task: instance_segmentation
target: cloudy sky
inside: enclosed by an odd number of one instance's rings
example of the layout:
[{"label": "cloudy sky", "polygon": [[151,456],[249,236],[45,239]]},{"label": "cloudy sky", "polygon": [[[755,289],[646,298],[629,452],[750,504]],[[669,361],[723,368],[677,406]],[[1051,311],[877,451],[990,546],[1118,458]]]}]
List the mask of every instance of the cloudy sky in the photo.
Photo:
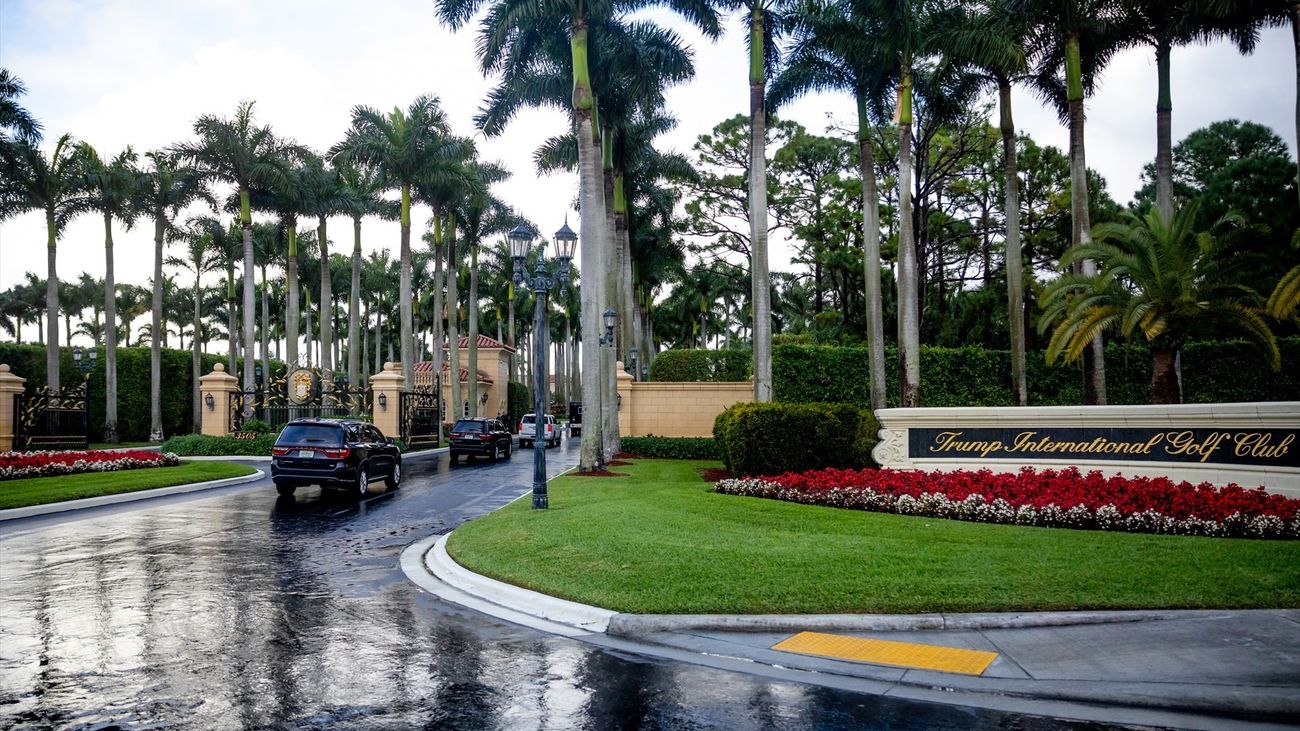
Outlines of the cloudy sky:
[{"label": "cloudy sky", "polygon": [[[0,64],[28,84],[24,105],[45,125],[47,145],[68,131],[108,156],[129,144],[141,153],[187,139],[199,114],[230,115],[241,100],[256,100],[256,118],[282,134],[321,151],[340,139],[357,103],[384,109],[406,105],[420,92],[438,94],[458,133],[476,135],[484,158],[503,161],[515,175],[497,191],[548,232],[559,227],[577,192],[576,175],[537,176],[530,155],[541,141],[564,130],[566,118],[554,110],[522,113],[501,137],[486,140],[472,128],[472,118],[491,83],[477,72],[472,29],[453,33],[435,20],[432,0],[184,0],[0,0]],[[1290,32],[1277,28],[1265,34],[1255,55],[1243,58],[1225,44],[1177,49],[1173,55],[1174,140],[1217,119],[1236,117],[1266,124],[1294,146],[1295,92]],[[1125,203],[1138,186],[1141,166],[1154,156],[1155,67],[1149,51],[1137,50],[1118,56],[1107,70],[1100,92],[1089,101],[1088,162],[1108,179],[1113,196]],[[670,108],[681,124],[662,144],[686,153],[697,136],[748,106],[744,39],[738,19],[729,19],[725,36],[716,44],[663,16],[653,16],[677,28],[694,49],[698,79],[669,93]],[[0,222],[0,290],[13,285],[29,270],[45,276],[44,221],[38,212]],[[68,227],[59,246],[59,277],[72,280],[82,271],[103,276],[102,222],[85,216]],[[152,225],[115,233],[117,281],[144,284],[151,273]],[[849,100],[830,95],[802,99],[783,114],[818,132],[834,121],[846,126],[854,120]],[[1065,147],[1068,137],[1051,112],[1023,93],[1015,98],[1018,127],[1041,143]],[[366,250],[397,247],[397,225],[368,221],[363,237]],[[342,219],[332,223],[332,239],[350,244],[350,226]],[[779,244],[772,258],[778,269],[790,256]],[[422,225],[429,213],[418,209],[413,221]]]}]

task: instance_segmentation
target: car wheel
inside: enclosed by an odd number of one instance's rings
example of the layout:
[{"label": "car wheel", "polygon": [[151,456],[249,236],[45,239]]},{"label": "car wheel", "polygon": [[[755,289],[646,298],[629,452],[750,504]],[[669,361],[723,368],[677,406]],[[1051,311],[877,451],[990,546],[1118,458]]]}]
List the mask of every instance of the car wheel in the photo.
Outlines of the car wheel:
[{"label": "car wheel", "polygon": [[363,465],[358,472],[356,491],[355,491],[358,498],[364,497],[369,492],[369,476],[366,469]]},{"label": "car wheel", "polygon": [[511,458],[513,442],[507,441],[505,449],[505,456],[507,459]]},{"label": "car wheel", "polygon": [[449,455],[450,463],[452,464],[456,464],[459,458],[460,454],[454,451],[450,451]]},{"label": "car wheel", "polygon": [[492,462],[496,462],[500,460],[501,455],[499,445],[494,445],[490,454],[490,458]]},{"label": "car wheel", "polygon": [[391,490],[397,489],[400,485],[401,479],[401,472],[402,468],[400,459],[394,463],[391,473],[385,481],[386,487]]},{"label": "car wheel", "polygon": [[278,494],[283,497],[293,497],[297,486],[290,484],[277,484],[276,489]]}]

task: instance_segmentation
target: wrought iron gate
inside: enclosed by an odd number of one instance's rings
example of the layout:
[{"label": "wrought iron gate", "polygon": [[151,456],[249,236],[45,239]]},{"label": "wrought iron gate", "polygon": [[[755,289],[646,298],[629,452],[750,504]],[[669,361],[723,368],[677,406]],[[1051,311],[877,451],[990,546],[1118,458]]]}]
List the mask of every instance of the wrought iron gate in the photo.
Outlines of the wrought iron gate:
[{"label": "wrought iron gate", "polygon": [[400,437],[409,449],[418,446],[437,446],[440,436],[440,416],[438,391],[417,391],[401,393],[399,418],[401,427]]},{"label": "wrought iron gate", "polygon": [[289,398],[288,372],[282,372],[261,387],[232,394],[229,418],[231,431],[243,430],[248,419],[257,419],[277,430],[293,420],[301,418],[357,418],[370,420],[372,412],[371,393],[370,388],[352,388],[339,378],[331,381],[320,379],[320,371],[313,369],[318,384],[308,398],[296,403]]},{"label": "wrought iron gate", "polygon": [[84,380],[79,386],[71,386],[52,393],[47,387],[42,387],[32,394],[19,394],[15,401],[15,450],[87,449],[88,445],[88,421],[87,408],[88,380]]}]

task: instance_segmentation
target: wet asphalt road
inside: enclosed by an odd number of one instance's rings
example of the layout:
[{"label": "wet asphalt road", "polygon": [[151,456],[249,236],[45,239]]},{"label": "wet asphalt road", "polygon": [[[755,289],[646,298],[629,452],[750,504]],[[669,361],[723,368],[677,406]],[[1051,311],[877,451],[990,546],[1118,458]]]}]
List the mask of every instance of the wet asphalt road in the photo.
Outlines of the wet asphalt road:
[{"label": "wet asphalt road", "polygon": [[[397,558],[404,545],[500,507],[530,489],[532,465],[529,455],[518,453],[507,463],[449,467],[446,456],[406,463],[403,488],[357,502],[306,487],[290,501],[278,500],[269,482],[0,524],[0,728],[182,729],[615,729],[1097,729],[1102,727],[841,692],[658,660],[617,655],[581,642],[545,635],[449,605],[420,591],[401,574]],[[576,442],[548,453],[553,474],[577,462]]]}]

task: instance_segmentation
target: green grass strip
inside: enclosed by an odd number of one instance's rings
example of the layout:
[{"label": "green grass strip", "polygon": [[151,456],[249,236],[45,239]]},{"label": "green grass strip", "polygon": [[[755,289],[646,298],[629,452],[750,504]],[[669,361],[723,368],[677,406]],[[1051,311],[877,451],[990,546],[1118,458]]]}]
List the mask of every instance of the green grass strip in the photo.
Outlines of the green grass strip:
[{"label": "green grass strip", "polygon": [[612,468],[628,478],[561,477],[550,484],[550,510],[533,512],[525,499],[455,530],[448,547],[455,560],[481,574],[556,596],[628,613],[896,613],[1092,609],[1300,607],[1300,542],[1153,535],[996,525],[856,511],[715,494],[694,470],[717,462],[638,460],[631,466]]},{"label": "green grass strip", "polygon": [[14,480],[0,482],[0,510],[86,498],[242,476],[256,472],[253,468],[232,463],[211,461],[183,462],[178,466],[141,469]]}]

